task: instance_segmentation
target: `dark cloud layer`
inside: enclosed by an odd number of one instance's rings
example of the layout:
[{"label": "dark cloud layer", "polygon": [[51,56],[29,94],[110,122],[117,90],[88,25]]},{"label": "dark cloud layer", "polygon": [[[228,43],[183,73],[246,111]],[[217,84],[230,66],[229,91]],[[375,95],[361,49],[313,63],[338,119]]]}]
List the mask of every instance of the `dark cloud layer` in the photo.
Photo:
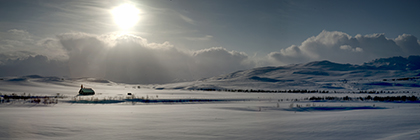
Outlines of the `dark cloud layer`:
[{"label": "dark cloud layer", "polygon": [[15,76],[30,75],[34,74],[43,75],[56,76],[60,76],[67,75],[69,72],[68,68],[65,62],[58,61],[54,60],[50,60],[45,56],[39,55],[35,55],[37,56],[30,56],[24,59],[8,60],[3,63],[5,64],[0,65],[0,76]]}]

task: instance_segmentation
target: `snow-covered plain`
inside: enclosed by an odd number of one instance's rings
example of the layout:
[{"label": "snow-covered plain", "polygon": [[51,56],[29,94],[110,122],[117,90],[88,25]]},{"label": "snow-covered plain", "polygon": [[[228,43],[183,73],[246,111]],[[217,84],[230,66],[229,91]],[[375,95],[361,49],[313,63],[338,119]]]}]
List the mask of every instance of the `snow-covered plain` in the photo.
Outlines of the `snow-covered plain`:
[{"label": "snow-covered plain", "polygon": [[[214,92],[191,90],[154,90],[155,85],[133,85],[113,83],[109,81],[85,78],[68,80],[53,77],[49,78],[34,76],[23,78],[5,78],[0,81],[0,93],[37,96],[56,96],[57,92],[65,98],[59,98],[57,104],[30,103],[22,100],[15,100],[0,104],[0,139],[158,139],[420,139],[420,103],[412,103],[378,102],[370,101],[337,101],[313,102],[301,99],[314,96],[361,97],[370,96],[418,96],[418,92],[414,93],[417,89],[413,87],[410,93],[378,94],[353,94],[347,93],[335,94],[305,93],[254,93],[232,92]],[[93,96],[76,96],[81,84],[94,89],[97,94]],[[137,99],[143,98],[167,101],[178,100],[181,102],[167,102],[147,103],[129,99],[133,97]],[[202,99],[195,103],[193,99]],[[131,93],[135,96],[130,96],[126,94]],[[120,101],[118,102],[105,102],[107,101]]]}]

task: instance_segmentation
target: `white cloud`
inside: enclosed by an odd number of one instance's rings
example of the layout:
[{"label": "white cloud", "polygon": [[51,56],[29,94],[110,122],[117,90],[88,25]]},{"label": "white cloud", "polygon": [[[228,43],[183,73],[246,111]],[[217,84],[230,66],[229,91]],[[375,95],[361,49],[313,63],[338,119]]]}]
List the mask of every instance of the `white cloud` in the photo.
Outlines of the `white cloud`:
[{"label": "white cloud", "polygon": [[268,54],[269,58],[273,58],[273,59],[278,61],[282,63],[283,64],[296,63],[305,62],[309,60],[311,58],[308,56],[306,56],[304,52],[302,52],[301,48],[295,45],[293,45],[285,49],[281,49],[280,52],[270,52],[272,53]]},{"label": "white cloud", "polygon": [[334,31],[331,32],[323,30],[319,35],[311,37],[306,40],[299,46],[293,45],[284,49],[282,49],[278,52],[271,52],[268,56],[282,64],[299,63],[318,60],[329,60],[344,63],[361,63],[380,57],[402,56],[415,55],[420,55],[420,47],[417,38],[411,35],[402,35],[395,39],[390,39],[385,37],[384,34],[358,35],[354,37],[342,32]]},{"label": "white cloud", "polygon": [[195,25],[196,24],[194,20],[188,17],[181,14],[179,14],[180,18],[182,19],[186,22],[190,24]]},{"label": "white cloud", "polygon": [[420,42],[415,36],[407,34],[402,34],[404,35],[399,35],[395,40],[394,38],[395,43],[404,51],[404,53],[412,55],[419,54],[420,54]]},{"label": "white cloud", "polygon": [[203,37],[189,37],[185,38],[188,40],[195,41],[208,41],[212,39],[214,37],[210,35],[207,35]]},{"label": "white cloud", "polygon": [[0,32],[0,53],[4,56],[9,56],[6,58],[0,58],[0,63],[5,61],[8,59],[16,59],[30,57],[28,56],[42,55],[46,56],[51,59],[59,59],[66,58],[65,51],[59,46],[51,44],[51,38],[42,39],[31,34],[26,31],[22,30],[15,29],[11,29],[6,32]]},{"label": "white cloud", "polygon": [[359,47],[354,48],[349,45],[343,45],[339,47],[341,48],[339,49],[345,50],[349,50],[353,52],[361,52],[364,50]]},{"label": "white cloud", "polygon": [[13,39],[15,40],[18,39],[26,41],[33,41],[32,37],[27,31],[15,29],[12,29],[7,31],[9,34],[10,39],[14,38]]},{"label": "white cloud", "polygon": [[343,45],[339,47],[341,48],[339,49],[346,50],[352,50],[352,47],[348,45]]}]

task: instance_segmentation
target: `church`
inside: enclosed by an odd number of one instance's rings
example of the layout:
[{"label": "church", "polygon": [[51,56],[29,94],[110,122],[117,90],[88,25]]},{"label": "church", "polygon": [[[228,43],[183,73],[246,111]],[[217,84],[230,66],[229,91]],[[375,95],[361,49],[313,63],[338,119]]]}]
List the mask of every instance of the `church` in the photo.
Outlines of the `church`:
[{"label": "church", "polygon": [[81,89],[79,91],[79,95],[94,95],[95,93],[93,89],[91,88],[86,88],[82,86],[84,85],[81,85]]}]

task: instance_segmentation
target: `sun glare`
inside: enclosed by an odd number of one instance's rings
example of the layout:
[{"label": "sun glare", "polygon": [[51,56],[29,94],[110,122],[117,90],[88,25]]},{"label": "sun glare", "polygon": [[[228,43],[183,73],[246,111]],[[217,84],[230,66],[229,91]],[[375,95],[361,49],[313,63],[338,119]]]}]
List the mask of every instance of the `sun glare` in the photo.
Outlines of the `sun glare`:
[{"label": "sun glare", "polygon": [[112,14],[114,18],[115,23],[121,28],[125,30],[130,28],[137,24],[137,23],[139,19],[140,10],[135,7],[134,5],[129,4],[125,4],[115,8],[112,10]]}]

